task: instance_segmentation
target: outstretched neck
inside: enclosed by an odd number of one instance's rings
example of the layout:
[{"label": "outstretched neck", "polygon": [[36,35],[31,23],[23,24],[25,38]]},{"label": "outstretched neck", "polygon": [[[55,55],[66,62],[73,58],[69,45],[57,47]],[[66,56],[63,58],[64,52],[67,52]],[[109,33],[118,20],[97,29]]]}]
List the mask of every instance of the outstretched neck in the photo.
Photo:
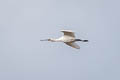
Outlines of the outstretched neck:
[{"label": "outstretched neck", "polygon": [[58,39],[51,39],[48,41],[55,42],[60,42],[60,40]]}]

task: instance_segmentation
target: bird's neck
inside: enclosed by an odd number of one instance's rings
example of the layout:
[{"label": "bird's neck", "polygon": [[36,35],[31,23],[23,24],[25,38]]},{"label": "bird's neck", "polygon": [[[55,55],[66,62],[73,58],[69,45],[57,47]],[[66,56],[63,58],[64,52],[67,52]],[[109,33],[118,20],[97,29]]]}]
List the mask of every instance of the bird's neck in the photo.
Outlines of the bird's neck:
[{"label": "bird's neck", "polygon": [[49,41],[54,42],[62,42],[58,39],[52,39]]}]

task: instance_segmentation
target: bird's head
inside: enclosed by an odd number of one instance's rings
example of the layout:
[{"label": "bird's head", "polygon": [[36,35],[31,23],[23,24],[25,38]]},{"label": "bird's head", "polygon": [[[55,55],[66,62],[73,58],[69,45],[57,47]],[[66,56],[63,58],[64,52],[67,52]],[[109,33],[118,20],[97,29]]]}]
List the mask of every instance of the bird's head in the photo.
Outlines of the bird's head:
[{"label": "bird's head", "polygon": [[55,42],[55,39],[51,38],[47,39],[41,40],[39,41],[48,41]]},{"label": "bird's head", "polygon": [[48,41],[55,42],[55,39],[51,38],[49,38]]}]

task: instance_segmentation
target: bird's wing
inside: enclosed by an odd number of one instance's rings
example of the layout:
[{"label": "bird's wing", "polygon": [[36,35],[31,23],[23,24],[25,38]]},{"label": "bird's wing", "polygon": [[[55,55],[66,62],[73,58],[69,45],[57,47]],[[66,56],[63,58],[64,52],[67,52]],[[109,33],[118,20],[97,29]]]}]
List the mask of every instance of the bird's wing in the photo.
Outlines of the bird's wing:
[{"label": "bird's wing", "polygon": [[75,37],[74,32],[70,30],[62,30],[60,31],[64,33],[64,37],[65,36]]},{"label": "bird's wing", "polygon": [[74,48],[79,49],[80,49],[80,46],[78,45],[74,42],[67,42],[66,44]]}]

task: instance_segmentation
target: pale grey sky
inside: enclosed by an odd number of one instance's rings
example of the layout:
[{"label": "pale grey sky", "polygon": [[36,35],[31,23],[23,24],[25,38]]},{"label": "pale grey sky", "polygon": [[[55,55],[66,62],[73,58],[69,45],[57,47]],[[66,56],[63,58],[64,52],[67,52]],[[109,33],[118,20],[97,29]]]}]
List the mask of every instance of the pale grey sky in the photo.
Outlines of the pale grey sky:
[{"label": "pale grey sky", "polygon": [[[120,80],[120,42],[120,36],[119,38],[120,30],[120,0],[1,0],[0,3],[0,80]],[[78,42],[82,49],[78,50],[74,49],[62,43],[41,42],[38,40],[52,37],[57,38],[63,34],[59,31],[63,29],[68,29],[72,30],[76,32],[76,37],[83,39],[88,39],[90,43],[86,43]]]}]

